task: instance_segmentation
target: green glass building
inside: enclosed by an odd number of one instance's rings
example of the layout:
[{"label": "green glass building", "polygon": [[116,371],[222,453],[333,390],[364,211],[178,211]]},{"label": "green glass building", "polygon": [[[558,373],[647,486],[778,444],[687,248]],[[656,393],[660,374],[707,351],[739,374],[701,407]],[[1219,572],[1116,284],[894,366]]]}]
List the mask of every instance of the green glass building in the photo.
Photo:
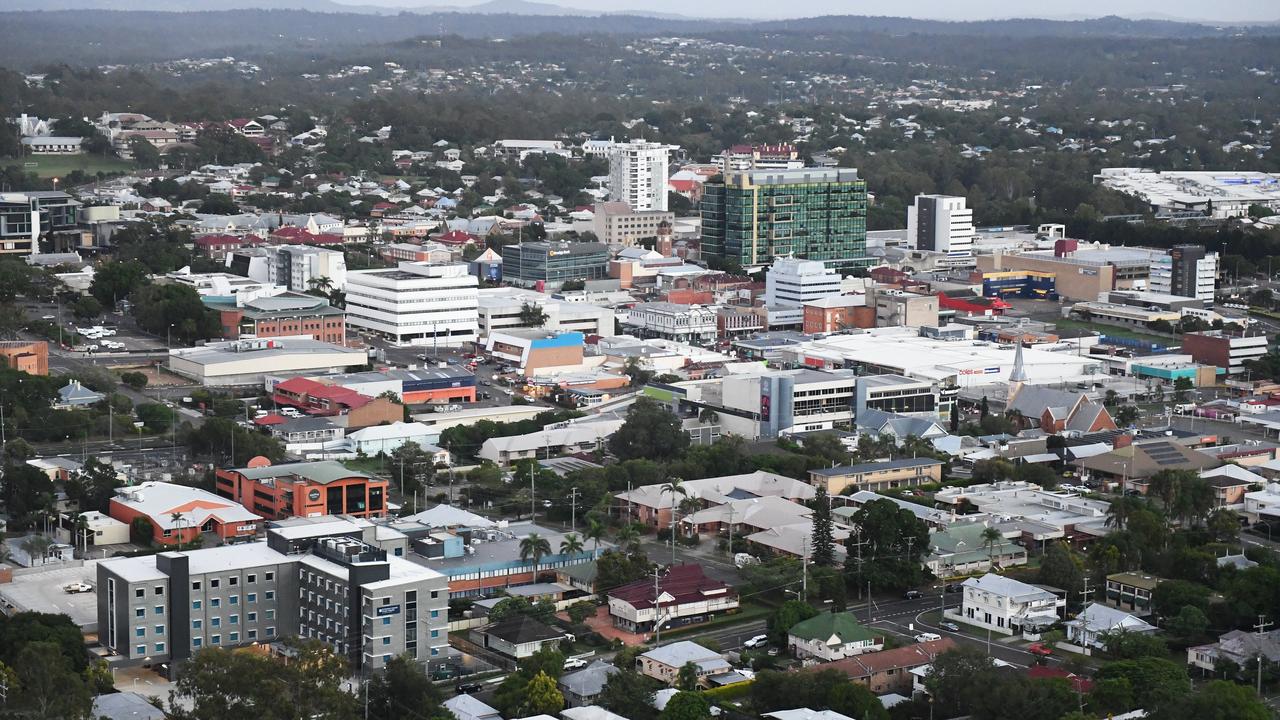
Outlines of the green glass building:
[{"label": "green glass building", "polygon": [[823,261],[830,268],[868,267],[874,263],[865,252],[867,200],[866,184],[852,168],[802,168],[791,170],[753,170],[727,173],[720,182],[706,182],[700,208],[702,223],[701,250],[704,258],[715,257],[737,262],[745,268],[758,268],[770,264],[775,257],[793,255],[798,258]]}]

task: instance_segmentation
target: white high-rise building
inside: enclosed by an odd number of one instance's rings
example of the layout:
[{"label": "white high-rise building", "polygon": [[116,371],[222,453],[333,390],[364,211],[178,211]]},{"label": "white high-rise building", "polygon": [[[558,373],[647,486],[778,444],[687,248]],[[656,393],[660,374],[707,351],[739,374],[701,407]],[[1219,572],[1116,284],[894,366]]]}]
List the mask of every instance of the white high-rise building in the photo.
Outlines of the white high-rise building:
[{"label": "white high-rise building", "polygon": [[478,278],[468,273],[468,266],[463,263],[439,264],[420,262],[400,262],[398,268],[354,271],[348,274],[346,292],[347,325],[378,333],[397,345],[459,346],[477,340],[478,314]]},{"label": "white high-rise building", "polygon": [[776,259],[766,274],[766,289],[765,302],[768,307],[785,307],[800,308],[806,303],[830,296],[842,294],[842,279],[837,270],[826,268],[823,262],[804,260],[791,257],[784,257]]},{"label": "white high-rise building", "polygon": [[1207,252],[1202,245],[1176,245],[1165,254],[1152,259],[1149,272],[1149,287],[1152,292],[1211,301],[1215,298],[1215,290],[1219,269],[1219,258],[1216,252]]},{"label": "white high-rise building", "polygon": [[972,264],[974,230],[972,210],[966,207],[966,201],[963,197],[940,195],[918,195],[908,210],[907,221],[907,244],[914,249],[946,253],[950,264]]},{"label": "white high-rise building", "polygon": [[346,283],[347,271],[344,252],[303,245],[275,245],[258,248],[250,248],[227,253],[225,264],[233,272],[259,282],[280,286],[295,292],[306,292],[312,289],[311,281],[327,277],[333,289],[342,290]]},{"label": "white high-rise building", "polygon": [[610,193],[612,199],[627,203],[633,211],[667,211],[667,205],[669,155],[678,147],[634,139],[627,143],[617,143],[608,149],[610,168]]}]

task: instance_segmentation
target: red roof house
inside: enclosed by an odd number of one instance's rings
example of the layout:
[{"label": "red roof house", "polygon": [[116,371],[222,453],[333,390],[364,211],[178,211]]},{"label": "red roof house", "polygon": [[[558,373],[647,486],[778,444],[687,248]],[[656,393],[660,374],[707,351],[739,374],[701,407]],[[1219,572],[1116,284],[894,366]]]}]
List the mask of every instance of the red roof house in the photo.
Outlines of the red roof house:
[{"label": "red roof house", "polygon": [[736,609],[739,604],[738,591],[722,582],[706,576],[701,565],[681,565],[672,567],[665,576],[659,579],[657,586],[650,580],[639,580],[608,591],[609,611],[614,624],[634,632],[652,630],[659,615],[663,618],[663,625],[681,625],[714,614]]}]

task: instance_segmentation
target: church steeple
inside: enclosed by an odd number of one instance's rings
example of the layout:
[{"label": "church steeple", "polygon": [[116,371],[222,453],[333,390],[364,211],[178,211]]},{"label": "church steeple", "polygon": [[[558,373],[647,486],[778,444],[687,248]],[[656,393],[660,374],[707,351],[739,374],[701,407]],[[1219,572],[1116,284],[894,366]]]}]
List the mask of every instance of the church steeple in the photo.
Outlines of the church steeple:
[{"label": "church steeple", "polygon": [[1027,375],[1025,369],[1023,355],[1023,343],[1018,339],[1016,347],[1014,363],[1009,379],[1010,383],[1023,383],[1027,381]]}]

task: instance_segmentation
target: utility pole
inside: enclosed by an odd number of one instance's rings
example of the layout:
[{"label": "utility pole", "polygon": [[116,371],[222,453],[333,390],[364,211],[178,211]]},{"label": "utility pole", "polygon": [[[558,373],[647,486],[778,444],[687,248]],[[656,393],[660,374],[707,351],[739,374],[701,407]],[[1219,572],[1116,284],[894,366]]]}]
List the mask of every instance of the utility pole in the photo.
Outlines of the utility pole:
[{"label": "utility pole", "polygon": [[576,501],[579,495],[578,487],[573,487],[570,494],[571,508],[571,530],[576,532]]},{"label": "utility pole", "polygon": [[655,639],[655,645],[660,643],[661,623],[661,610],[659,602],[660,593],[659,590],[659,571],[656,566],[654,569],[654,617]]},{"label": "utility pole", "polygon": [[803,547],[802,560],[802,594],[799,599],[803,602],[807,602],[807,594],[808,576],[807,569],[809,562],[810,540],[810,536],[806,535],[803,540],[802,549]]},{"label": "utility pole", "polygon": [[1262,645],[1262,633],[1273,624],[1265,620],[1266,615],[1260,614],[1258,623],[1254,627],[1258,634],[1258,645],[1259,649],[1257,657],[1257,693],[1260,698],[1262,695],[1262,678],[1263,656],[1261,649]]},{"label": "utility pole", "polygon": [[1085,574],[1083,581],[1084,586],[1081,592],[1079,593],[1082,597],[1082,607],[1086,607],[1093,590],[1089,588],[1089,576]]},{"label": "utility pole", "polygon": [[733,535],[733,531],[734,527],[733,522],[734,509],[731,503],[728,506],[728,551],[731,556],[734,556]]},{"label": "utility pole", "polygon": [[535,450],[535,456],[530,468],[531,498],[531,521],[536,523],[536,473],[534,469],[537,465],[536,454]]}]

